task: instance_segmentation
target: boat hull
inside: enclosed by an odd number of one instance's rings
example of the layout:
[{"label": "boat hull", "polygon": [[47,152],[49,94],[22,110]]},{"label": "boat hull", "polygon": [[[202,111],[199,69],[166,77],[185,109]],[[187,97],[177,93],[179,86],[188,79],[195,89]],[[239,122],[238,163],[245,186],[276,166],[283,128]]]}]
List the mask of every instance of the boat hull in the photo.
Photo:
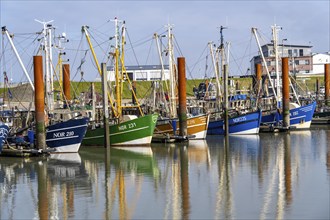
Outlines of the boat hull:
[{"label": "boat hull", "polygon": [[[290,126],[292,126],[296,128],[297,129],[306,129],[310,128],[311,123],[316,106],[316,102],[311,103],[311,104],[303,106],[296,108],[290,109]],[[270,126],[275,126],[280,125],[283,121],[283,115],[277,112],[273,112],[273,113],[262,116],[262,124],[264,124]]]},{"label": "boat hull", "polygon": [[79,119],[72,119],[67,121],[61,122],[51,125],[46,128],[46,143],[47,147],[55,149],[55,153],[71,153],[78,152],[82,141],[86,133],[88,121],[88,118],[83,118]]},{"label": "boat hull", "polygon": [[[261,110],[258,111],[249,113],[235,117],[229,118],[229,134],[234,135],[251,134],[255,134],[259,133],[259,131],[261,120]],[[210,135],[223,135],[225,134],[224,125],[224,121],[225,120],[221,119],[220,120],[210,121],[208,128],[207,134]]]},{"label": "boat hull", "polygon": [[[114,125],[109,126],[110,145],[115,146],[148,145],[150,145],[152,137],[156,124],[158,116],[157,114],[152,114],[144,116]],[[84,139],[83,140],[83,145],[96,146],[104,146],[104,128],[101,127],[93,129],[88,129]]]},{"label": "boat hull", "polygon": [[[209,115],[202,115],[198,116],[195,116],[187,119],[187,133],[191,138],[188,139],[205,139],[207,134],[207,129],[209,121]],[[161,122],[157,125],[155,130],[155,134],[160,135],[166,135],[166,134],[170,135],[174,135],[173,128],[172,120],[166,120],[168,121]],[[178,119],[175,119],[176,123],[176,136],[179,132],[179,126]]]}]

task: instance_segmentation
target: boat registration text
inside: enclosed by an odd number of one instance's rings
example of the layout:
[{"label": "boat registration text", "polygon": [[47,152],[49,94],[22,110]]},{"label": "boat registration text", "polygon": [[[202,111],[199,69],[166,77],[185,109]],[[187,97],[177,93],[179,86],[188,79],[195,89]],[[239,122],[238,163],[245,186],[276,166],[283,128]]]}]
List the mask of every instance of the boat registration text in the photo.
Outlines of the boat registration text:
[{"label": "boat registration text", "polygon": [[135,127],[136,127],[136,123],[135,122],[131,123],[130,123],[126,125],[127,124],[118,126],[118,130],[121,131],[123,131],[127,129],[131,129]]},{"label": "boat registration text", "polygon": [[53,133],[53,138],[59,138],[66,137],[70,137],[75,135],[74,131],[68,131],[66,132],[59,132]]}]

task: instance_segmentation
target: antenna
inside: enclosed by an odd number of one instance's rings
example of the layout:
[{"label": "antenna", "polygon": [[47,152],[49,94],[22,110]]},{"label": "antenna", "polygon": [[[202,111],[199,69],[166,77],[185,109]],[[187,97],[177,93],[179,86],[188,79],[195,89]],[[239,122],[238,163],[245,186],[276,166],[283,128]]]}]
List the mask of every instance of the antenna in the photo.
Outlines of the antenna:
[{"label": "antenna", "polygon": [[222,49],[224,44],[223,41],[224,41],[223,34],[223,30],[228,28],[229,27],[221,26],[217,28],[220,28],[220,49]]},{"label": "antenna", "polygon": [[45,22],[40,21],[36,19],[35,20],[35,21],[44,25],[44,27],[45,29],[47,25],[48,27],[48,23],[49,24],[55,20],[53,20]]}]

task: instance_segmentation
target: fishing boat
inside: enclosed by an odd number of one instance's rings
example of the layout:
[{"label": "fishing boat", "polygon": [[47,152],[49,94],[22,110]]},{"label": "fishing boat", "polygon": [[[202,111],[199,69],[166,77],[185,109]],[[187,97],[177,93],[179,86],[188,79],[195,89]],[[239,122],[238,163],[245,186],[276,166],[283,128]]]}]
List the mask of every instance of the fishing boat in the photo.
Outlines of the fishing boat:
[{"label": "fishing boat", "polygon": [[[62,115],[61,118],[65,120],[60,121],[50,117],[51,124],[46,127],[46,144],[48,148],[53,149],[55,153],[73,153],[78,152],[83,138],[85,136],[89,119],[88,117],[72,117],[72,112],[64,108],[62,109],[55,109],[53,78],[54,73],[52,63],[52,50],[53,44],[51,41],[52,32],[53,28],[49,22],[43,22],[37,21],[44,25],[43,32],[44,37],[43,42],[44,44],[41,50],[44,50],[45,68],[45,89],[46,87],[45,94],[48,107],[47,111],[48,115],[52,115],[56,112]],[[64,94],[64,96],[68,96],[68,94]]]},{"label": "fishing boat", "polygon": [[54,149],[56,153],[61,153],[68,152],[72,153],[74,152],[78,152],[82,141],[85,135],[87,130],[88,118],[84,117],[83,118],[67,120],[67,121],[57,123],[53,125],[46,127],[46,143],[47,147]]},{"label": "fishing boat", "polygon": [[[55,47],[51,41],[52,39],[52,30],[55,28],[48,22],[43,22],[37,21],[43,24],[43,32],[42,30],[43,39],[40,41],[41,43],[38,54],[44,54],[43,58],[45,59],[45,75],[40,78],[45,77],[45,98],[47,105],[47,109],[41,111],[46,112],[45,117],[49,123],[45,125],[46,129],[46,137],[45,139],[47,147],[51,149],[51,151],[56,153],[71,152],[78,152],[82,140],[86,132],[89,118],[80,116],[78,117],[73,113],[67,109],[55,109],[54,103],[54,98],[53,79],[54,73],[52,63],[52,47]],[[26,69],[16,49],[9,33],[6,27],[2,27],[2,32],[6,35],[25,74],[30,84],[33,91],[35,91],[35,86],[32,82]],[[35,139],[33,131],[24,138],[33,144]],[[61,113],[61,120],[57,120],[53,117],[55,112]],[[34,127],[33,123],[26,128],[22,128],[21,130],[26,130]],[[45,146],[37,146],[41,148]]]},{"label": "fishing boat", "polygon": [[[257,111],[238,115],[234,117],[230,117],[228,121],[229,121],[229,134],[235,134],[239,135],[246,134],[258,134],[259,132],[262,114],[262,113],[261,109]],[[211,120],[208,127],[207,134],[210,135],[223,135],[225,134],[224,125],[224,121],[225,120],[222,119],[218,120]]]},{"label": "fishing boat", "polygon": [[[277,44],[278,38],[278,34],[277,32],[280,27],[275,24],[272,28],[273,43],[274,47],[275,65],[275,81],[276,89],[274,85],[272,77],[270,75],[266,61],[260,45],[258,37],[256,28],[252,28],[252,31],[256,39],[259,51],[265,67],[268,79],[270,83],[271,89],[273,91],[274,97],[268,97],[275,100],[276,107],[272,109],[263,111],[261,122],[261,124],[271,129],[278,126],[281,127],[283,123],[283,115],[281,110],[282,108],[281,93],[280,80],[278,60],[279,58]],[[296,102],[289,102],[290,118],[290,127],[296,129],[306,129],[310,128],[312,120],[316,107],[316,103],[315,101],[307,105],[301,106],[299,99],[294,88],[291,83],[291,80],[289,79],[291,89],[295,98]]]},{"label": "fishing boat", "polygon": [[[144,116],[143,116],[123,122],[116,124],[110,125],[109,128],[110,145],[116,146],[117,145],[150,145],[155,128],[158,116],[158,114],[149,114]],[[102,146],[104,145],[104,128],[101,127],[97,128],[89,128],[83,140],[83,145],[87,145]]]},{"label": "fishing boat", "polygon": [[[191,139],[205,139],[207,134],[207,130],[209,123],[209,115],[197,115],[199,116],[195,116],[187,118],[187,130],[188,138]],[[160,119],[158,120],[154,134],[154,141],[158,140],[160,136],[175,136],[172,138],[176,138],[178,137],[174,137],[178,135],[180,126],[179,127],[179,122],[177,118],[173,119]]]},{"label": "fishing boat", "polygon": [[[216,98],[213,100],[209,100],[209,102],[213,102],[213,106],[216,106],[215,112],[213,109],[207,132],[208,135],[224,135],[227,133],[231,135],[235,134],[239,135],[244,134],[257,134],[259,133],[261,118],[262,114],[260,109],[254,111],[255,106],[242,106],[246,109],[240,109],[242,104],[239,104],[239,107],[235,107],[237,99],[240,103],[243,96],[245,100],[246,99],[244,95],[240,95],[228,96],[228,79],[227,66],[229,62],[225,60],[223,30],[225,27],[221,26],[220,29],[220,46],[214,51],[213,47],[213,43],[209,43],[210,51],[212,59],[216,82]],[[221,67],[219,68],[214,54],[220,54],[221,60]],[[228,114],[228,132],[226,132],[225,119],[225,112],[229,113]],[[224,80],[222,88],[224,89],[221,92],[221,85],[220,81],[221,75]],[[219,102],[223,99],[224,105]],[[219,70],[223,72],[219,74]],[[231,107],[229,107],[229,103],[231,103]],[[210,89],[206,88],[207,92]]]},{"label": "fishing boat", "polygon": [[0,154],[1,154],[3,147],[3,146],[6,142],[6,140],[8,136],[9,131],[9,127],[7,125],[3,124],[1,124],[0,127]]},{"label": "fishing boat", "polygon": [[[161,141],[165,136],[168,139],[176,140],[197,139],[205,139],[207,134],[207,129],[209,121],[209,115],[205,114],[192,115],[188,114],[187,121],[187,137],[179,137],[178,135],[180,126],[179,128],[177,109],[178,109],[177,104],[177,81],[178,77],[177,75],[178,71],[174,61],[173,40],[172,27],[169,23],[167,26],[167,31],[168,43],[166,53],[168,56],[169,76],[170,80],[168,88],[166,88],[167,92],[165,93],[161,83],[159,83],[159,87],[161,96],[158,104],[162,103],[158,109],[153,110],[164,113],[164,115],[160,115],[155,130],[154,134],[153,141],[157,142]],[[164,77],[164,64],[163,59],[160,48],[159,37],[156,33],[154,36],[157,44],[157,49],[159,56],[162,69],[161,76],[161,82],[165,82]],[[156,103],[153,104],[156,106]]]},{"label": "fishing boat", "polygon": [[[146,115],[145,116],[138,101],[134,90],[126,71],[124,63],[124,50],[125,34],[126,28],[124,23],[115,18],[114,20],[115,26],[115,45],[113,54],[114,62],[113,68],[115,75],[115,95],[116,99],[113,99],[108,93],[109,100],[111,104],[111,109],[113,117],[109,126],[110,145],[114,146],[121,145],[129,146],[144,145],[150,145],[157,121],[158,115],[154,113]],[[100,125],[96,125],[91,123],[83,140],[83,145],[104,145],[104,128]],[[124,80],[127,80],[133,95],[134,101],[133,105],[127,106],[122,106],[122,92]],[[95,63],[99,73],[102,77],[102,72],[91,42],[87,26],[83,26],[82,29],[85,34],[87,40],[91,51],[92,51]],[[138,109],[138,115],[127,115],[123,114],[123,109]],[[120,31],[119,25],[120,21],[122,24]],[[119,49],[121,45],[121,51]],[[107,86],[109,86],[107,81]]]},{"label": "fishing boat", "polygon": [[[296,129],[306,129],[310,128],[310,127],[313,117],[314,112],[316,108],[316,102],[312,102],[312,103],[307,105],[301,106],[296,103],[290,103],[290,126],[294,127]],[[283,122],[283,114],[279,111],[271,111],[273,112],[268,112],[262,116],[261,123],[264,125],[272,127],[277,126],[281,126]]]}]

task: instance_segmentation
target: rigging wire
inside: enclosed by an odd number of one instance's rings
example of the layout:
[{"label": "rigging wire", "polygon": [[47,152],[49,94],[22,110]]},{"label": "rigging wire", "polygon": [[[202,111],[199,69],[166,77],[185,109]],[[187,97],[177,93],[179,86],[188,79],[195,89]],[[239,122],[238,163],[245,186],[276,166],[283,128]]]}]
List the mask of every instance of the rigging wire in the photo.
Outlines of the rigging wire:
[{"label": "rigging wire", "polygon": [[126,28],[125,27],[126,31],[126,34],[129,42],[132,49],[135,60],[136,61],[138,66],[140,66],[139,61],[138,60],[133,46],[128,32]]}]

